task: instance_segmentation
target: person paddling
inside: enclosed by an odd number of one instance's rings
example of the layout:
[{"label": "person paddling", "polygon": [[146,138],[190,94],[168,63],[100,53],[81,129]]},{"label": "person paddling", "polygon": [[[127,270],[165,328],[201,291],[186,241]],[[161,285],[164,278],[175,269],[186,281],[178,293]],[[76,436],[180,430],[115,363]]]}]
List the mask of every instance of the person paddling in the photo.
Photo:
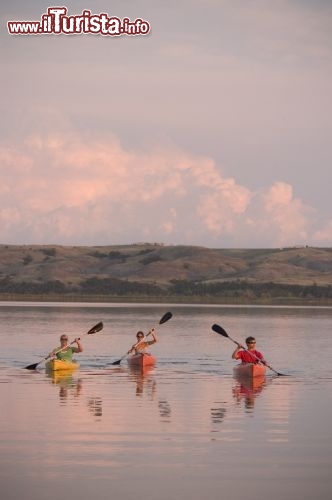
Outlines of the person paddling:
[{"label": "person paddling", "polygon": [[83,347],[81,343],[79,338],[75,338],[73,342],[77,344],[77,347],[68,344],[68,336],[63,333],[60,337],[61,346],[56,348],[50,353],[49,357],[56,357],[56,358],[64,361],[71,362],[73,357],[73,354],[83,352]]},{"label": "person paddling", "polygon": [[[149,346],[155,344],[158,340],[154,329],[150,330],[146,337],[142,331],[138,331],[136,335],[137,341],[131,348],[127,353],[127,354],[131,354],[133,353],[137,354],[142,353],[147,353],[146,351]],[[152,340],[145,340],[148,335],[152,335]]]},{"label": "person paddling", "polygon": [[232,359],[240,360],[244,363],[251,363],[256,364],[260,362],[263,364],[266,364],[263,354],[259,351],[256,350],[256,340],[253,336],[246,337],[246,341],[247,348],[246,348],[236,341],[237,346],[232,355]]}]

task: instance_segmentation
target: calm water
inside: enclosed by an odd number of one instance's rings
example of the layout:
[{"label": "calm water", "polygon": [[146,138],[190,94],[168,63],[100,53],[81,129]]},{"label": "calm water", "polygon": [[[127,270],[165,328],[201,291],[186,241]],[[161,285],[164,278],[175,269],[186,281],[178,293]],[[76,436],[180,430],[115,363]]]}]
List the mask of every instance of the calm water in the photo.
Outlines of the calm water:
[{"label": "calm water", "polygon": [[[65,495],[76,500],[132,499],[237,500],[244,497],[249,500],[330,500],[332,484],[332,369],[331,308],[282,308],[153,305],[53,304],[16,304],[0,303],[1,336],[0,370],[0,499],[53,500]],[[274,369],[290,376],[276,377],[270,370],[267,377],[251,386],[233,378],[231,354],[235,346],[230,340],[211,331],[213,322],[222,325],[231,337],[242,342],[248,334],[256,336],[259,348]],[[23,368],[27,365],[39,361],[58,343],[59,335],[65,331],[71,339],[81,336],[85,351],[77,357],[81,366],[78,372],[68,377],[52,377],[45,374],[43,361],[34,373]],[[157,328],[159,343],[152,347],[158,361],[154,369],[142,374],[130,371],[124,360],[119,367],[110,363],[122,357],[132,344],[138,329],[148,330],[156,325],[167,310],[173,311],[173,319]],[[104,332],[89,336],[83,334],[99,321],[104,323]]]}]

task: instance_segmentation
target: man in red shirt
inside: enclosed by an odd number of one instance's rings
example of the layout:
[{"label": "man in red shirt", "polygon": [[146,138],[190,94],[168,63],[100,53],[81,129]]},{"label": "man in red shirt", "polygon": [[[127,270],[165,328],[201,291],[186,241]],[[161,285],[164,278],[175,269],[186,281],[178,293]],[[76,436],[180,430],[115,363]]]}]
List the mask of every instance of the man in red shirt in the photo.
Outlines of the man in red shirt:
[{"label": "man in red shirt", "polygon": [[246,342],[247,348],[243,347],[239,342],[237,347],[233,353],[232,356],[233,359],[240,360],[244,363],[252,363],[256,364],[260,362],[264,364],[266,363],[264,359],[263,354],[255,349],[256,345],[256,341],[254,337],[250,336],[246,338]]}]

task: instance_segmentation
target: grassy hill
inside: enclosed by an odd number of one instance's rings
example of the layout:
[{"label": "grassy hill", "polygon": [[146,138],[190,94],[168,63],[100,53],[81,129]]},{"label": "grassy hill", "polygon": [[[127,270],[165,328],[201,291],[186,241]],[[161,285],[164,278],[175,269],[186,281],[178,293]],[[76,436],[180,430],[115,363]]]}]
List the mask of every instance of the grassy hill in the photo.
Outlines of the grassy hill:
[{"label": "grassy hill", "polygon": [[190,246],[167,246],[155,244],[134,244],[119,246],[94,246],[90,247],[50,245],[46,246],[36,245],[19,246],[13,245],[0,245],[0,297],[5,298],[23,298],[34,295],[49,299],[57,295],[70,300],[95,297],[104,300],[120,297],[162,300],[168,298],[180,301],[186,299],[197,300],[202,299],[214,302],[267,302],[276,298],[311,300],[329,303],[332,284],[332,248],[314,248],[308,247],[273,249],[214,249]]}]

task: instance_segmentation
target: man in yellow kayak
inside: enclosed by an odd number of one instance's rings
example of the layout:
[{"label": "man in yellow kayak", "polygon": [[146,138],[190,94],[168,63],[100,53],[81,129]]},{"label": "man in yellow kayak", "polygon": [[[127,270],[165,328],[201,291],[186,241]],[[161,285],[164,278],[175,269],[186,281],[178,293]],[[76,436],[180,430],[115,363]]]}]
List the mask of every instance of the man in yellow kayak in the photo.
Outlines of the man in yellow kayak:
[{"label": "man in yellow kayak", "polygon": [[77,347],[68,344],[68,336],[63,333],[60,337],[61,346],[56,348],[50,353],[50,357],[56,356],[56,358],[68,362],[72,362],[73,354],[83,352],[83,347],[81,343],[79,338],[75,338],[71,344],[76,343]]}]

